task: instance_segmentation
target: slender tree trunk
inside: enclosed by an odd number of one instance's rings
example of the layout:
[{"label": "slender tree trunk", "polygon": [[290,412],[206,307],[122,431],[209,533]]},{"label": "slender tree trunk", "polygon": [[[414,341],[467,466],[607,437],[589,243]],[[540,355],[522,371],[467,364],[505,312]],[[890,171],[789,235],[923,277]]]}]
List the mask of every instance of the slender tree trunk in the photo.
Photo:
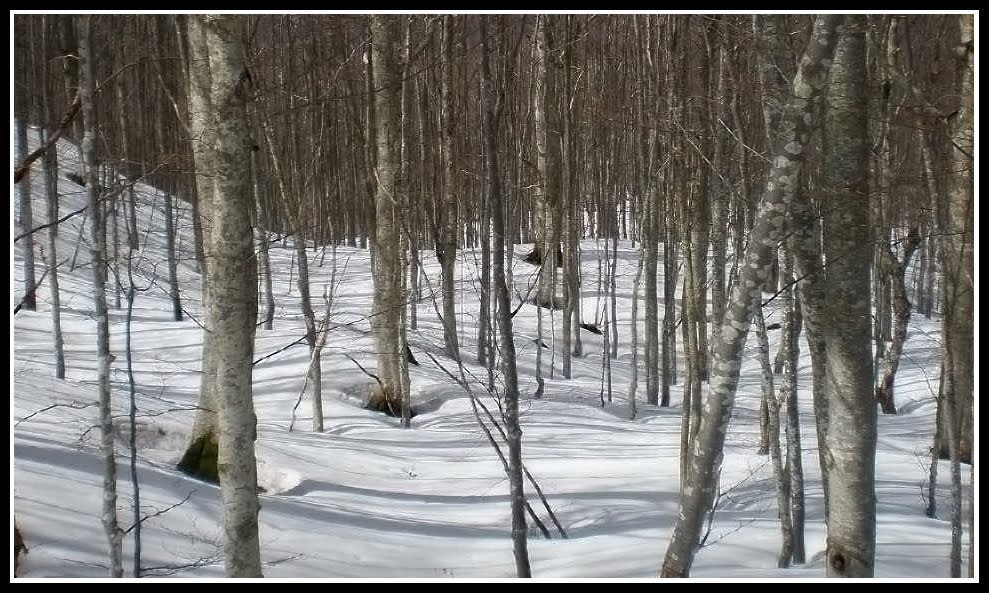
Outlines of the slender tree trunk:
[{"label": "slender tree trunk", "polygon": [[897,414],[894,393],[894,383],[907,336],[908,327],[911,316],[911,305],[907,296],[905,277],[906,271],[912,256],[921,243],[919,228],[913,226],[904,242],[904,253],[902,261],[898,260],[889,247],[888,243],[880,245],[881,254],[880,261],[882,266],[881,273],[885,274],[892,289],[893,324],[892,339],[889,349],[881,361],[882,371],[875,389],[877,399],[884,414]]},{"label": "slender tree trunk", "polygon": [[671,385],[677,383],[676,334],[675,330],[676,320],[676,305],[675,292],[678,279],[676,241],[675,233],[671,219],[672,215],[668,214],[663,236],[664,296],[664,315],[662,325],[663,347],[662,346],[661,396],[660,400],[661,406],[666,407],[670,405],[670,391]]},{"label": "slender tree trunk", "polygon": [[630,401],[634,401],[637,395],[638,383],[639,352],[638,339],[638,303],[642,277],[645,265],[645,258],[640,257],[638,263],[636,275],[633,284],[631,310],[631,339],[630,346],[631,350],[630,371],[630,379],[628,397]]},{"label": "slender tree trunk", "polygon": [[[174,321],[182,321],[184,317],[182,307],[178,282],[178,261],[176,253],[176,236],[174,220],[173,194],[174,186],[163,188],[167,262],[168,270],[169,294],[172,306],[172,316]],[[163,155],[167,154],[165,139],[165,116],[167,112],[165,88],[161,88],[155,95],[157,108],[154,117],[155,140],[159,154]],[[159,48],[164,41],[165,35],[164,28],[165,24],[164,17],[156,17],[153,27],[153,41]],[[129,195],[129,213],[136,217],[136,209],[132,191]],[[131,244],[133,249],[137,249],[137,239],[136,218],[132,222],[134,235]],[[164,80],[163,72],[159,71],[159,80]]]},{"label": "slender tree trunk", "polygon": [[[57,255],[58,224],[51,224],[59,218],[59,200],[58,181],[59,177],[57,149],[45,151],[41,158],[45,181],[47,210],[47,221],[50,225],[46,231],[47,242],[46,263],[48,269],[50,296],[49,294],[56,378],[65,379],[64,337],[63,339],[60,313],[61,307],[59,281],[59,263]],[[41,111],[46,117],[50,112],[50,98],[47,84],[41,84]],[[42,16],[42,36],[41,45],[44,56],[49,55],[49,43],[47,17]],[[49,137],[44,125],[39,127],[39,142],[45,146]],[[41,67],[42,79],[47,81],[49,76],[48,61],[43,59]]]},{"label": "slender tree trunk", "polygon": [[[263,275],[264,301],[265,305],[263,319],[263,329],[269,331],[273,329],[273,322],[275,314],[275,303],[273,293],[273,282],[268,244],[270,235],[268,231],[260,226],[256,229],[258,240],[259,274]],[[257,200],[254,207],[258,207]],[[256,177],[254,177],[255,181],[256,186]]]},{"label": "slender tree trunk", "polygon": [[457,333],[455,301],[455,267],[457,256],[458,215],[457,210],[454,141],[456,121],[453,109],[453,31],[454,15],[443,15],[442,20],[441,103],[443,171],[443,195],[442,205],[439,209],[438,234],[436,252],[441,268],[441,287],[443,318],[444,342],[447,353],[453,360],[459,360],[459,346]]},{"label": "slender tree trunk", "polygon": [[643,208],[643,234],[642,251],[644,276],[643,280],[644,284],[643,290],[645,330],[644,357],[646,376],[646,402],[653,405],[659,404],[660,396],[659,358],[660,354],[659,341],[658,297],[658,220],[659,214],[658,199],[658,189],[652,184],[646,187],[647,201]]},{"label": "slender tree trunk", "polygon": [[499,347],[503,368],[505,389],[504,398],[504,412],[509,452],[509,477],[512,514],[512,537],[517,577],[522,578],[531,577],[527,543],[527,532],[525,512],[525,499],[521,452],[522,433],[518,416],[519,395],[514,341],[510,305],[510,297],[505,277],[505,227],[499,178],[496,135],[499,112],[490,73],[487,42],[486,17],[481,16],[481,92],[484,103],[482,118],[487,177],[486,191],[491,208],[493,225],[493,278],[498,313]]},{"label": "slender tree trunk", "polygon": [[323,420],[321,390],[321,361],[317,352],[318,334],[315,313],[312,304],[309,271],[309,264],[306,246],[307,231],[302,222],[304,214],[298,196],[289,195],[287,173],[283,168],[275,146],[272,127],[266,113],[262,113],[259,118],[262,122],[262,126],[282,204],[291,228],[297,271],[297,287],[300,297],[300,305],[306,329],[305,335],[311,362],[307,367],[306,383],[310,389],[313,415],[312,425],[314,432],[323,432]]},{"label": "slender tree trunk", "polygon": [[[134,150],[130,145],[130,138],[131,130],[138,127],[130,123],[128,116],[133,117],[132,109],[128,109],[128,103],[125,93],[125,85],[126,81],[124,75],[117,75],[114,86],[118,112],[118,124],[120,128],[120,148],[124,159],[128,159]],[[134,184],[130,182],[132,177],[124,167],[124,176],[127,186],[124,190],[126,197],[124,208],[126,215],[126,231],[129,250],[137,250],[139,246],[137,230],[136,199]],[[115,208],[114,214],[116,227],[117,212]],[[114,200],[118,200],[123,196],[119,196]],[[118,240],[115,235],[115,242]]]},{"label": "slender tree trunk", "polygon": [[789,494],[789,507],[787,511],[791,518],[792,540],[791,551],[793,564],[803,564],[805,560],[805,501],[801,433],[798,400],[799,340],[802,322],[799,301],[794,283],[792,250],[787,246],[783,251],[781,275],[786,285],[783,294],[784,319],[782,324],[784,361],[783,368],[783,382],[778,405],[785,405],[786,470]]},{"label": "slender tree trunk", "polygon": [[[37,111],[29,102],[27,90],[29,69],[26,62],[30,53],[25,46],[29,37],[27,26],[29,17],[22,15],[14,20],[17,34],[15,38],[19,46],[15,56],[17,63],[16,79],[14,85],[15,103],[18,118],[15,127],[16,162],[23,163],[30,152],[28,145],[29,116]],[[32,184],[31,175],[27,175],[16,184],[19,203],[19,223],[23,233],[22,245],[24,260],[24,269],[22,308],[31,311],[36,311],[36,293],[37,287],[35,273],[34,234],[30,232],[34,227],[32,200]],[[38,125],[43,126],[44,122],[39,120]],[[47,119],[47,113],[40,119]]]},{"label": "slender tree trunk", "polygon": [[[64,337],[63,339],[60,313],[61,306],[58,269],[60,264],[57,257],[58,225],[52,224],[47,228],[47,262],[50,294],[49,296],[52,321],[53,343],[55,359],[55,370],[56,378],[65,379]],[[58,167],[56,151],[52,150],[45,153],[42,157],[42,163],[45,173],[48,211],[47,215],[49,224],[59,218]],[[41,136],[42,141],[47,140],[47,135],[43,132]]]},{"label": "slender tree trunk", "polygon": [[80,96],[85,125],[81,149],[85,170],[86,186],[89,200],[88,211],[90,216],[91,262],[93,274],[95,314],[97,325],[97,339],[99,411],[101,436],[100,451],[103,467],[103,503],[102,518],[104,530],[109,544],[109,573],[111,577],[123,577],[122,558],[122,531],[119,526],[117,515],[117,475],[114,442],[113,414],[110,383],[111,357],[104,271],[105,261],[105,233],[103,227],[103,213],[97,171],[96,146],[97,139],[95,94],[96,90],[95,71],[91,49],[91,16],[81,15],[77,17],[80,69]]},{"label": "slender tree trunk", "polygon": [[781,409],[780,400],[776,398],[774,384],[774,375],[770,358],[767,332],[760,298],[754,313],[753,321],[755,325],[759,351],[759,358],[762,371],[762,401],[765,407],[765,427],[763,428],[766,451],[770,456],[777,485],[777,504],[782,540],[777,562],[778,568],[788,568],[793,558],[794,544],[794,529],[792,517],[792,488],[791,475],[784,463],[780,442]]},{"label": "slender tree trunk", "polygon": [[[760,438],[758,451],[758,455],[771,455],[777,482],[779,511],[784,540],[784,548],[786,547],[787,531],[783,522],[782,509],[789,508],[789,502],[783,499],[783,480],[784,476],[781,470],[777,472],[775,456],[778,452],[779,426],[778,407],[775,396],[774,375],[769,353],[770,349],[760,295],[758,306],[754,313],[753,321],[757,332],[757,344],[762,375],[759,417]],[[777,450],[772,449],[775,444]]]},{"label": "slender tree trunk", "polygon": [[794,80],[791,99],[782,113],[781,124],[772,149],[772,161],[766,193],[762,202],[738,278],[734,284],[714,354],[710,384],[690,462],[689,486],[684,489],[677,520],[661,573],[665,577],[687,577],[692,564],[704,519],[711,506],[718,484],[721,454],[737,386],[742,351],[754,310],[755,303],[766,283],[772,263],[770,251],[780,242],[786,208],[799,188],[799,177],[805,158],[804,149],[817,122],[815,112],[827,83],[829,66],[837,38],[836,29],[844,18],[839,15],[820,15],[816,19],[809,43]]}]

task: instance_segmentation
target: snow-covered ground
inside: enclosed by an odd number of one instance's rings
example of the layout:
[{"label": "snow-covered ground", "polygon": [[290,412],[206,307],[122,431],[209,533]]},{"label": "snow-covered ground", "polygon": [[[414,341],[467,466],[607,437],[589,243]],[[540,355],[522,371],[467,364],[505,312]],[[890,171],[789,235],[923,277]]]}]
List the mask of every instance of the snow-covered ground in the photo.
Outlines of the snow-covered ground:
[{"label": "snow-covered ground", "polygon": [[[309,249],[313,294],[321,295],[336,261],[329,335],[322,361],[326,431],[313,434],[308,397],[293,414],[302,386],[308,352],[304,343],[282,350],[303,335],[291,242],[271,245],[276,314],[273,331],[258,330],[254,379],[261,495],[260,532],[265,576],[279,578],[498,578],[514,576],[507,481],[501,464],[474,415],[469,395],[426,355],[456,374],[456,365],[445,355],[430,286],[438,291],[439,268],[431,252],[422,253],[427,276],[418,305],[418,329],[409,331],[409,343],[420,364],[409,368],[417,413],[407,431],[395,419],[361,409],[372,382],[349,357],[373,370],[375,363],[369,329],[371,282],[368,252],[353,248]],[[559,340],[544,351],[543,364],[556,363],[542,400],[534,400],[536,310],[526,304],[514,318],[520,380],[524,462],[538,482],[569,537],[546,540],[529,521],[532,573],[541,578],[654,578],[658,573],[677,513],[681,384],[674,387],[672,408],[658,408],[639,401],[634,419],[627,398],[630,370],[630,299],[638,252],[624,240],[619,245],[619,358],[612,362],[615,400],[602,406],[602,337],[583,330],[583,356],[574,359],[572,379],[563,379]],[[39,287],[37,312],[19,311],[11,322],[11,508],[30,552],[21,559],[19,577],[100,578],[107,574],[106,543],[101,522],[102,478],[98,447],[95,339],[86,217],[79,214],[60,225],[58,251],[67,378],[55,380],[49,282]],[[202,331],[196,322],[201,308],[188,205],[180,201],[180,285],[187,319],[171,322],[165,261],[162,195],[149,186],[137,185],[142,248],[133,259],[136,296],[131,334],[138,409],[137,460],[143,522],[142,565],[146,576],[208,578],[223,576],[218,488],[183,475],[174,469],[194,419]],[[698,552],[691,575],[703,578],[823,578],[825,534],[806,348],[801,356],[801,412],[807,504],[807,564],[786,570],[776,568],[779,534],[772,467],[767,457],[757,455],[760,374],[750,338],[726,447],[720,502],[705,547]],[[947,463],[940,466],[939,519],[925,517],[925,495],[938,380],[939,322],[918,317],[913,319],[895,391],[900,415],[880,416],[877,460],[877,576],[891,578],[947,578],[950,535]],[[110,311],[114,397],[118,432],[120,519],[126,529],[135,518],[128,469],[128,405],[124,307]],[[458,262],[458,329],[471,391],[493,409],[497,403],[481,387],[487,371],[476,364],[478,257],[466,251]],[[599,242],[583,242],[583,317],[592,324],[605,302],[596,297]],[[83,189],[64,176],[79,166],[75,146],[60,143],[62,216],[85,205]],[[23,244],[12,247],[12,307],[22,294]],[[45,222],[44,192],[37,163],[33,179],[35,225]],[[513,277],[523,294],[535,269],[516,258]],[[124,537],[125,569],[131,575],[133,540]],[[533,507],[552,531],[545,509],[534,495]],[[40,244],[36,244],[38,278],[44,268]],[[117,268],[126,282],[125,250]],[[558,312],[553,323],[558,338],[562,325]],[[328,313],[316,297],[318,317]],[[640,399],[645,389],[640,367]]]}]

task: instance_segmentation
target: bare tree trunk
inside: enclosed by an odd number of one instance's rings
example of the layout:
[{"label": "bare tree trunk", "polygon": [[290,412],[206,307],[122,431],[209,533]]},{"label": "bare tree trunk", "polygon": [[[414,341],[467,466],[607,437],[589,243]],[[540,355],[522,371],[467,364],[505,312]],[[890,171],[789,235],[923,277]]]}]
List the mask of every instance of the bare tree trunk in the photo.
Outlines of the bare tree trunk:
[{"label": "bare tree trunk", "polygon": [[562,118],[562,184],[564,196],[561,202],[563,206],[563,252],[564,314],[563,324],[564,340],[564,378],[572,378],[572,356],[582,356],[581,329],[581,284],[580,247],[582,216],[577,181],[576,145],[573,124],[575,92],[573,76],[574,34],[574,15],[567,15],[565,19],[566,31],[564,55],[564,83]]},{"label": "bare tree trunk", "polygon": [[[63,337],[60,314],[61,306],[59,282],[59,264],[57,253],[58,225],[53,223],[59,219],[59,199],[58,182],[59,176],[57,150],[48,150],[41,157],[44,174],[47,202],[47,243],[46,264],[48,268],[50,296],[49,295],[52,324],[53,345],[55,358],[55,374],[57,379],[65,379],[64,339]],[[41,111],[46,117],[50,110],[50,100],[47,84],[43,84],[41,89],[42,95]],[[47,57],[49,39],[47,35],[46,17],[42,15],[42,44],[43,54]],[[39,140],[43,146],[49,140],[46,128],[42,124],[39,128]],[[43,80],[48,80],[48,61],[44,60],[41,67]]]},{"label": "bare tree trunk", "polygon": [[298,196],[289,195],[287,173],[283,168],[274,143],[273,131],[267,113],[262,112],[258,117],[261,121],[265,142],[268,148],[283,208],[291,226],[297,271],[297,286],[300,297],[300,305],[306,329],[306,342],[308,346],[311,364],[307,365],[306,383],[310,389],[313,414],[312,426],[314,432],[323,432],[323,420],[321,390],[321,361],[317,351],[318,334],[315,314],[312,304],[309,271],[309,263],[306,248],[307,229],[303,225],[302,207]]},{"label": "bare tree trunk", "polygon": [[882,265],[881,273],[885,274],[892,289],[893,322],[892,339],[889,350],[881,361],[882,371],[875,389],[877,399],[884,414],[897,414],[894,393],[894,382],[907,336],[908,325],[911,317],[911,305],[908,299],[905,280],[905,273],[913,254],[921,243],[919,228],[912,227],[904,242],[904,252],[902,260],[897,259],[886,242],[880,245],[880,261]]},{"label": "bare tree trunk", "polygon": [[505,387],[504,400],[504,414],[509,452],[509,476],[512,517],[512,538],[517,577],[522,578],[531,577],[527,543],[527,531],[525,513],[525,499],[521,452],[522,433],[518,416],[519,394],[509,292],[505,277],[505,228],[500,185],[496,135],[500,106],[491,79],[487,41],[486,17],[481,16],[481,92],[484,103],[482,119],[487,176],[487,193],[492,213],[493,229],[493,275],[495,295],[497,302],[500,356],[502,361]]},{"label": "bare tree trunk", "polygon": [[104,271],[105,263],[105,233],[103,227],[103,211],[97,172],[96,145],[97,139],[95,95],[96,90],[95,71],[91,49],[91,16],[79,15],[76,22],[79,47],[80,75],[80,95],[84,120],[84,132],[81,151],[84,163],[86,184],[89,201],[88,210],[90,217],[91,260],[94,288],[94,312],[97,323],[97,339],[99,411],[101,439],[100,447],[103,469],[103,503],[102,518],[104,530],[109,544],[109,575],[118,578],[123,576],[122,557],[122,531],[119,526],[117,515],[117,480],[110,380],[111,357]]},{"label": "bare tree trunk", "polygon": [[455,265],[457,257],[457,244],[458,224],[454,145],[455,128],[457,123],[453,109],[453,33],[454,15],[443,15],[442,21],[441,100],[442,143],[443,165],[443,198],[442,205],[439,209],[438,234],[436,245],[436,254],[441,267],[441,288],[443,317],[444,343],[448,356],[455,360],[459,360],[459,346],[457,333],[454,284],[455,280]]},{"label": "bare tree trunk", "polygon": [[[178,281],[178,262],[176,254],[173,199],[174,185],[163,189],[167,259],[169,288],[169,294],[172,305],[172,317],[174,321],[183,321],[183,314]],[[167,89],[161,88],[156,94],[156,101],[157,109],[153,116],[156,143],[159,154],[163,155],[167,154],[165,140],[165,115],[168,109],[165,102]],[[154,44],[159,47],[164,42],[165,34],[164,29],[166,17],[156,17],[152,31]],[[129,213],[135,218],[132,220],[134,236],[131,244],[133,249],[137,248],[136,210],[134,202],[133,190],[129,195]],[[163,72],[159,70],[159,80],[164,81]]]},{"label": "bare tree trunk", "polygon": [[[32,184],[30,175],[25,175],[17,185],[17,194],[19,202],[19,224],[23,233],[22,245],[24,260],[24,271],[22,309],[36,311],[36,294],[37,286],[35,274],[34,234],[30,232],[34,229],[34,223],[32,203]],[[28,67],[26,62],[30,54],[27,47],[19,47],[14,56],[17,62],[16,79],[14,87],[16,113],[18,117],[15,127],[16,162],[23,163],[30,152],[28,148],[28,137],[29,117],[37,110],[29,103],[28,90]],[[25,45],[29,37],[27,30],[28,17],[22,15],[14,20],[17,31],[16,39],[19,45]],[[39,120],[38,125],[43,126],[44,122]],[[46,114],[40,119],[48,119]]]},{"label": "bare tree trunk", "polygon": [[[618,336],[617,311],[617,276],[616,272],[618,256],[617,254],[619,242],[618,235],[618,228],[613,229],[611,258],[608,275],[609,276],[610,312],[611,327],[610,352],[610,357],[617,360],[619,343]],[[666,405],[670,404],[667,397]]]},{"label": "bare tree trunk", "polygon": [[403,386],[408,382],[403,376],[405,329],[402,323],[404,304],[404,273],[401,255],[401,219],[403,198],[400,194],[401,122],[401,17],[394,15],[372,15],[371,22],[374,90],[374,124],[376,151],[376,164],[374,172],[376,179],[376,205],[374,255],[374,296],[372,306],[372,326],[377,354],[379,386],[373,391],[366,406],[370,409],[386,412],[400,418],[404,395]]},{"label": "bare tree trunk", "polygon": [[533,78],[533,122],[540,182],[536,188],[536,251],[537,260],[542,269],[537,290],[536,303],[552,310],[556,307],[556,268],[559,262],[561,195],[561,175],[560,114],[558,99],[558,50],[555,39],[557,16],[540,15],[535,18],[535,74]]},{"label": "bare tree trunk", "polygon": [[868,217],[868,151],[866,109],[865,18],[857,15],[848,17],[832,66],[825,125],[825,236],[824,251],[827,278],[825,284],[827,324],[823,328],[826,343],[828,415],[828,431],[823,444],[828,475],[828,509],[827,574],[831,577],[873,577],[875,557],[875,455],[877,434],[870,332],[870,288],[871,236]]},{"label": "bare tree trunk", "polygon": [[786,470],[789,494],[789,506],[788,511],[792,532],[791,558],[794,564],[803,564],[805,560],[805,503],[801,437],[798,398],[799,342],[802,322],[797,294],[794,283],[792,250],[787,246],[783,252],[782,259],[781,274],[786,287],[783,292],[784,317],[782,322],[783,380],[780,391],[779,405],[785,405]]},{"label": "bare tree trunk", "polygon": [[646,402],[653,405],[659,404],[660,396],[659,358],[660,354],[659,341],[658,298],[657,292],[658,284],[658,219],[659,215],[658,188],[651,184],[645,188],[647,194],[646,203],[643,208],[643,223],[641,227],[643,231],[642,251],[644,275],[643,281],[644,319],[644,362],[646,373]]},{"label": "bare tree trunk", "polygon": [[945,369],[943,379],[941,422],[936,447],[942,454],[946,444],[950,461],[952,502],[951,511],[952,536],[950,558],[950,576],[956,578],[962,575],[963,500],[960,464],[964,461],[974,465],[973,430],[974,376],[974,218],[973,214],[974,200],[974,20],[972,14],[959,15],[961,44],[957,53],[960,74],[959,109],[949,128],[951,174],[948,181],[947,206],[943,213],[944,224],[942,254],[945,277],[944,304],[944,347]]},{"label": "bare tree trunk", "polygon": [[[718,77],[715,106],[712,110],[712,127],[715,132],[714,142],[713,167],[715,173],[712,177],[710,205],[711,211],[711,226],[710,239],[712,254],[710,285],[712,309],[710,345],[717,342],[717,333],[723,316],[725,305],[725,269],[726,265],[728,200],[725,194],[731,189],[725,186],[720,171],[728,169],[725,157],[724,142],[721,137],[719,123],[727,120],[726,106],[728,105],[727,84],[726,48],[723,41],[718,47]],[[710,363],[709,355],[706,362]]]},{"label": "bare tree trunk", "polygon": [[770,251],[780,242],[784,218],[783,214],[799,188],[799,177],[805,158],[804,150],[817,123],[815,112],[826,87],[830,62],[837,39],[836,29],[844,18],[839,15],[820,15],[816,19],[809,43],[793,83],[793,95],[782,113],[780,127],[772,149],[772,162],[767,187],[738,277],[734,284],[715,350],[710,385],[691,458],[689,475],[690,483],[684,490],[677,519],[661,573],[662,577],[685,577],[689,575],[704,519],[711,507],[718,484],[721,455],[736,391],[742,351],[754,310],[755,303],[767,281],[772,263]]},{"label": "bare tree trunk", "polygon": [[759,360],[762,373],[760,406],[759,413],[760,437],[758,455],[771,455],[777,482],[779,509],[784,539],[784,548],[788,537],[786,528],[783,522],[782,509],[789,508],[789,502],[783,499],[783,478],[782,467],[777,471],[775,457],[778,453],[779,431],[778,405],[775,397],[774,375],[769,353],[770,349],[760,294],[758,308],[754,312],[753,321],[755,325]]},{"label": "bare tree trunk", "polygon": [[[263,319],[263,329],[269,331],[273,329],[273,322],[275,314],[275,303],[273,293],[273,281],[271,269],[269,250],[269,232],[259,225],[256,230],[258,246],[259,268],[259,272],[263,277],[264,299],[265,305]],[[256,188],[256,175],[252,175],[253,182]],[[257,200],[255,200],[255,207],[258,208]]]},{"label": "bare tree trunk", "polygon": [[770,359],[767,331],[760,297],[753,319],[758,343],[760,364],[762,371],[762,401],[765,407],[766,420],[763,430],[766,452],[770,455],[777,484],[777,504],[782,540],[777,562],[778,568],[788,568],[793,558],[794,544],[794,529],[791,511],[792,505],[792,484],[788,468],[784,466],[784,460],[780,445],[781,401],[775,396],[774,375]]},{"label": "bare tree trunk", "polygon": [[199,228],[197,250],[203,254],[196,260],[200,261],[203,338],[200,393],[196,416],[187,447],[177,466],[182,472],[216,483],[220,480],[217,467],[218,441],[217,421],[218,405],[214,388],[217,371],[214,342],[216,335],[210,309],[206,305],[210,299],[209,267],[206,261],[205,246],[211,239],[214,215],[212,211],[214,164],[208,156],[209,150],[214,144],[215,129],[209,120],[213,111],[211,100],[211,81],[209,56],[204,29],[196,19],[178,16],[185,24],[183,37],[187,47],[186,53],[188,61],[187,84],[189,126],[195,173],[196,198],[193,216],[195,225]]},{"label": "bare tree trunk", "polygon": [[218,406],[218,449],[217,466],[222,495],[225,539],[224,548],[226,575],[230,577],[262,577],[258,525],[259,506],[255,450],[257,423],[252,398],[252,372],[257,309],[257,264],[254,253],[251,223],[253,202],[249,184],[249,142],[246,123],[245,37],[247,17],[239,15],[204,15],[189,19],[190,30],[201,27],[209,57],[212,115],[216,131],[213,145],[206,153],[206,158],[213,161],[211,213],[215,222],[206,247],[209,289],[206,305],[214,334],[215,389]]},{"label": "bare tree trunk", "polygon": [[635,401],[638,384],[639,349],[638,342],[638,305],[641,282],[645,265],[645,258],[640,257],[638,262],[636,275],[633,284],[631,310],[631,339],[630,346],[631,350],[630,371],[630,379],[628,397],[630,401]]},{"label": "bare tree trunk", "polygon": [[[128,103],[124,90],[126,78],[122,75],[117,75],[114,85],[116,96],[120,131],[121,153],[124,159],[128,159],[133,150],[130,146],[130,130],[135,127],[128,121],[128,117],[133,111],[127,108]],[[130,183],[131,177],[125,166],[125,182],[128,186],[123,190],[127,197],[123,207],[126,215],[126,231],[129,250],[137,250],[139,246],[137,230],[136,199],[134,184]],[[115,208],[114,215],[116,227],[117,212]],[[119,200],[123,196],[119,196],[114,200]],[[115,233],[115,242],[118,241]]]},{"label": "bare tree trunk", "polygon": [[490,335],[492,298],[491,293],[491,277],[490,224],[491,208],[486,196],[482,208],[482,218],[480,231],[483,238],[481,249],[481,265],[480,278],[478,328],[478,336],[477,363],[493,369],[492,361],[493,355],[489,348]]},{"label": "bare tree trunk", "polygon": [[974,334],[974,134],[973,130],[974,112],[973,86],[974,54],[974,23],[971,15],[960,15],[961,41],[958,67],[960,71],[960,107],[949,129],[951,174],[948,179],[947,206],[943,214],[944,222],[941,232],[943,239],[941,247],[944,275],[944,334],[950,338],[947,343],[954,361],[951,380],[955,391],[955,415],[942,414],[943,423],[939,426],[937,448],[942,457],[949,453],[947,422],[955,422],[954,433],[958,438],[959,459],[969,463],[973,456]]},{"label": "bare tree trunk", "polygon": [[677,262],[676,237],[673,225],[672,214],[668,214],[663,237],[664,293],[664,315],[662,325],[663,343],[661,361],[661,392],[660,405],[665,407],[670,405],[670,387],[677,382],[676,339],[676,303],[675,294],[678,277]]}]

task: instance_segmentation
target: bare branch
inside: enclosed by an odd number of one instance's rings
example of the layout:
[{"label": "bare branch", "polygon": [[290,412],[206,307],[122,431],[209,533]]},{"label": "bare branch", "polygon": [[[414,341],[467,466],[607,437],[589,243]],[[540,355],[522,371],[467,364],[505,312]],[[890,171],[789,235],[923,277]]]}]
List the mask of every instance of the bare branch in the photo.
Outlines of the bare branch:
[{"label": "bare branch", "polygon": [[15,184],[20,182],[27,174],[32,163],[42,156],[46,152],[56,143],[78,113],[81,107],[81,98],[78,91],[69,109],[56,126],[55,130],[51,135],[45,144],[41,146],[27,156],[22,163],[15,168],[14,173],[13,180]]}]

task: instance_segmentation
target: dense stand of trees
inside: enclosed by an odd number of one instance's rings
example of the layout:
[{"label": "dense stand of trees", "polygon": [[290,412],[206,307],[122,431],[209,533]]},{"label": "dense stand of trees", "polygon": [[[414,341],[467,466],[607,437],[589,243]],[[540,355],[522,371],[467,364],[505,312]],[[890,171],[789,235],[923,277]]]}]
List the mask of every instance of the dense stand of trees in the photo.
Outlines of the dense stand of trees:
[{"label": "dense stand of trees", "polygon": [[[537,376],[570,376],[572,356],[582,356],[581,327],[604,331],[608,402],[612,392],[610,366],[620,349],[633,351],[632,402],[671,406],[671,385],[682,385],[681,511],[662,569],[663,576],[687,576],[717,487],[720,458],[750,322],[765,339],[764,293],[781,294],[784,308],[777,397],[766,350],[762,452],[773,456],[785,536],[779,564],[803,563],[801,446],[795,362],[801,331],[809,344],[819,456],[825,489],[829,576],[872,576],[875,558],[874,461],[878,410],[896,414],[894,383],[912,313],[944,319],[944,356],[934,455],[952,461],[953,521],[961,526],[960,463],[973,463],[974,39],[972,15],[267,15],[15,15],[14,24],[15,181],[20,205],[16,243],[26,257],[19,309],[34,310],[38,283],[49,282],[56,349],[59,354],[57,224],[37,234],[30,183],[46,184],[49,221],[58,217],[59,178],[50,141],[62,135],[82,144],[84,159],[75,179],[86,186],[96,302],[108,493],[104,515],[114,575],[121,575],[109,422],[107,296],[120,297],[117,264],[139,245],[133,182],[141,180],[162,189],[169,260],[156,280],[171,297],[175,321],[188,320],[176,271],[177,258],[195,258],[201,275],[203,343],[201,405],[180,468],[223,484],[228,575],[260,576],[251,373],[254,334],[272,326],[275,307],[266,255],[269,240],[291,240],[310,356],[306,393],[314,402],[314,431],[322,431],[320,353],[326,338],[308,282],[309,250],[343,244],[372,250],[375,288],[371,316],[377,366],[368,408],[410,419],[407,329],[416,325],[423,253],[431,251],[441,265],[436,311],[447,355],[457,362],[469,350],[488,368],[488,388],[503,377],[517,574],[529,576],[511,313],[525,301],[540,309],[540,334],[562,319],[563,340],[537,362]],[[481,250],[479,335],[467,336],[458,328],[458,259],[465,248]],[[640,248],[631,328],[621,332],[616,321],[615,266],[619,238]],[[594,309],[582,298],[580,242],[588,238],[609,244]],[[176,246],[174,222],[180,208],[193,210],[194,246]],[[532,281],[512,278],[515,245],[533,269]],[[42,150],[28,153],[29,126],[37,127]],[[41,157],[46,174],[33,179],[24,166]]]}]

